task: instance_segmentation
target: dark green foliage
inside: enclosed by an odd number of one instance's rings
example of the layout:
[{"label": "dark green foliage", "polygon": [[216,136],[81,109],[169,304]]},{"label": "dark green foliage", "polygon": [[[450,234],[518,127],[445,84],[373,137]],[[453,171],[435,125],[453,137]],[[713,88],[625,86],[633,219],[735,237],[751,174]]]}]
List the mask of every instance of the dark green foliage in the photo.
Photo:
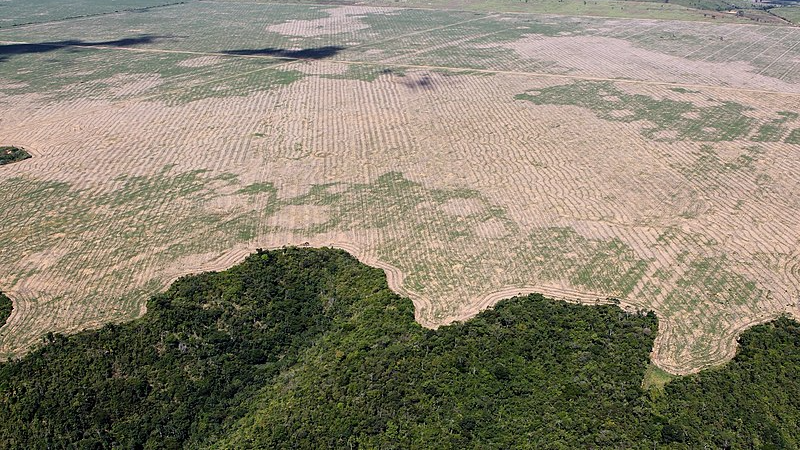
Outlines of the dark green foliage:
[{"label": "dark green foliage", "polygon": [[146,317],[127,324],[113,325],[68,337],[49,334],[44,347],[21,360],[0,366],[0,444],[8,448],[63,447],[72,442],[82,447],[108,447],[116,445],[133,448],[139,445],[175,447],[202,442],[219,433],[223,426],[244,414],[246,401],[277,374],[294,363],[298,353],[329,328],[335,319],[366,292],[381,288],[380,273],[359,264],[343,252],[290,250],[251,255],[244,263],[222,273],[208,273],[179,280],[165,293],[151,299]]},{"label": "dark green foliage", "polygon": [[21,148],[10,146],[0,146],[0,165],[8,164],[20,161],[27,159],[31,157],[31,155]]},{"label": "dark green foliage", "polygon": [[640,387],[657,324],[654,315],[630,315],[613,306],[588,307],[545,299],[537,294],[504,302],[464,324],[443,327],[436,331],[424,330],[412,321],[410,308],[394,309],[399,299],[388,293],[376,297],[364,306],[363,316],[336,330],[313,349],[287,381],[293,388],[287,391],[281,384],[265,392],[254,422],[235,432],[229,445],[234,448],[277,448],[297,445],[302,448],[346,448],[354,444],[364,448],[562,447],[627,446],[644,438],[639,421],[646,416],[647,403]]},{"label": "dark green foliage", "polygon": [[20,360],[0,365],[0,448],[197,448],[725,448],[797,448],[800,437],[800,386],[795,378],[800,366],[800,324],[784,319],[748,330],[741,338],[741,350],[732,363],[696,375],[658,382],[647,392],[641,387],[648,365],[657,322],[653,314],[629,314],[614,306],[579,306],[534,295],[507,300],[467,322],[427,331],[414,322],[412,303],[389,291],[383,272],[366,267],[342,251],[290,248],[255,254],[228,271],[183,278],[148,303],[148,314],[138,320],[68,337],[48,334],[47,345]]},{"label": "dark green foliage", "polygon": [[728,364],[670,382],[665,387],[665,396],[658,398],[654,405],[654,421],[664,423],[661,433],[663,442],[675,442],[683,444],[679,448],[740,448],[793,449],[800,448],[800,348],[800,324],[784,317],[774,322],[752,328],[741,336],[738,355]]},{"label": "dark green foliage", "polygon": [[12,311],[13,304],[11,300],[0,291],[0,327],[2,327],[6,322]]}]

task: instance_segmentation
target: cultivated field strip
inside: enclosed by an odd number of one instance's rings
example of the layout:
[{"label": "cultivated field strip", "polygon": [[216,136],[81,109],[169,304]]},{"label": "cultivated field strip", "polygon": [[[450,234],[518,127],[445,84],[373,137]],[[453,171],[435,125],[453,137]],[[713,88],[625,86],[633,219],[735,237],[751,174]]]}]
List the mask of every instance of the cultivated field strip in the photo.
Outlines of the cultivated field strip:
[{"label": "cultivated field strip", "polygon": [[[292,50],[336,48],[336,59],[511,71],[555,73],[589,77],[619,78],[797,92],[797,71],[791,70],[800,57],[800,34],[792,27],[758,27],[730,24],[710,24],[702,26],[684,22],[559,17],[555,16],[510,15],[351,6],[331,7],[278,4],[226,3],[196,3],[159,8],[157,13],[117,14],[100,17],[89,27],[76,28],[65,22],[0,32],[0,39],[36,43],[75,40],[92,44],[145,35],[152,40],[136,44],[135,49],[198,52],[233,52],[245,56],[279,57]],[[189,23],[180,19],[189,13],[198,19]],[[639,62],[635,65],[626,63],[633,58]]]},{"label": "cultivated field strip", "polygon": [[[136,48],[209,52],[238,51],[278,50],[309,49],[330,46],[350,47],[359,44],[378,41],[425,30],[431,30],[481,17],[471,13],[429,12],[405,9],[358,7],[311,7],[287,5],[211,4],[195,2],[189,4],[160,8],[157,13],[121,14],[100,17],[89,27],[74,28],[67,22],[0,32],[0,39],[17,40],[34,43],[73,40],[89,43],[114,41],[119,39],[143,36],[151,37],[152,41],[137,43]],[[197,19],[190,22],[182,20],[188,13]]]},{"label": "cultivated field strip", "polygon": [[[132,55],[122,50],[96,49],[87,49],[70,53],[64,50],[44,55],[23,55],[3,64],[9,71],[3,91],[6,98],[0,100],[10,107],[13,98],[29,93],[35,93],[34,101],[19,104],[45,111],[53,121],[64,119],[50,109],[59,108],[67,115],[86,110],[96,103],[106,104],[110,101],[140,100],[156,96],[163,96],[175,91],[186,91],[223,78],[241,77],[245,74],[275,67],[286,62],[277,60],[241,58],[222,56],[207,57],[181,54],[157,54],[151,53]],[[47,67],[47,59],[64,57],[67,53],[72,61],[70,65],[71,70],[63,70],[58,77],[46,70],[33,74],[23,68],[32,66]],[[9,117],[23,122],[31,117],[27,114]],[[71,111],[64,111],[61,102],[68,102],[75,108]],[[232,95],[224,92],[204,92],[208,96]],[[281,78],[291,78],[294,73],[275,71],[276,75],[284,74]],[[261,80],[260,87],[269,88],[265,80]]]},{"label": "cultivated field strip", "polygon": [[[15,309],[0,337],[0,351],[6,355],[23,353],[47,331],[72,331],[141,315],[145,299],[182,274],[227,267],[255,248],[297,244],[338,246],[387,271],[392,288],[414,300],[418,320],[427,327],[464,319],[508,296],[529,291],[588,303],[618,299],[626,308],[655,310],[662,322],[653,361],[671,372],[687,373],[732,356],[737,334],[747,327],[785,312],[796,314],[800,284],[799,197],[800,107],[793,79],[774,79],[768,56],[754,68],[718,58],[732,48],[752,57],[753,48],[730,43],[738,34],[726,24],[723,47],[708,49],[709,62],[685,53],[687,72],[674,71],[677,56],[655,49],[648,37],[671,32],[678,23],[458,13],[424,14],[419,10],[203,3],[163,8],[167,15],[129,14],[102,16],[96,30],[70,29],[67,22],[1,32],[0,40],[31,42],[73,37],[90,43],[120,38],[114,28],[156,36],[182,11],[203,12],[207,36],[176,27],[172,38],[134,45],[68,48],[12,55],[0,63],[0,102],[8,113],[0,122],[2,140],[29,148],[35,157],[0,170],[0,247],[6,255],[0,265],[0,287],[15,299]],[[746,26],[749,39],[775,43],[792,53],[791,34]],[[326,57],[293,59],[278,51],[343,46]],[[684,26],[698,43],[718,32],[714,28]],[[606,55],[604,64],[577,44],[594,42]],[[229,55],[219,52],[233,49],[270,51]],[[608,81],[613,77],[641,79],[644,83]],[[564,73],[570,78],[539,76],[537,72]],[[654,84],[665,79],[683,87]],[[231,40],[219,39],[225,26]],[[751,92],[737,87],[786,93]]]},{"label": "cultivated field strip", "polygon": [[[568,1],[560,0],[542,0],[535,2],[488,2],[469,0],[406,0],[402,2],[402,7],[436,11],[442,10],[451,11],[498,12],[513,14],[564,17],[579,19],[591,19],[596,17],[609,18],[649,20],[656,22],[677,20],[682,21],[699,21],[709,23],[734,23],[752,26],[767,24],[786,26],[789,22],[765,11],[749,10],[745,16],[741,17],[728,13],[717,13],[705,10],[692,8],[672,3],[638,2],[611,0],[600,2],[588,2],[584,4],[579,0]],[[307,0],[199,0],[206,3],[294,4],[327,6],[331,3]],[[367,0],[358,4],[379,7],[397,7],[399,3],[394,0]]]},{"label": "cultivated field strip", "polygon": [[0,5],[0,28],[26,24],[57,21],[86,16],[93,16],[117,12],[123,10],[132,10],[157,7],[162,5],[179,3],[179,0],[123,0],[110,3],[87,0],[51,0],[33,3],[25,0],[4,0]]}]

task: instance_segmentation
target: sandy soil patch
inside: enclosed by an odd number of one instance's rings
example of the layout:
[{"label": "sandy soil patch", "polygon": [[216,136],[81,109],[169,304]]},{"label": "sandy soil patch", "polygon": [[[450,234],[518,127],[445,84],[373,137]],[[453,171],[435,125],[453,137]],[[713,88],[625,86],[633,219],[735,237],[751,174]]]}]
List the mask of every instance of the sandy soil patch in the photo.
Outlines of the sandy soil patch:
[{"label": "sandy soil patch", "polygon": [[323,206],[305,205],[290,205],[281,209],[268,223],[272,226],[290,230],[295,229],[303,229],[311,226],[323,224],[329,220],[330,216],[329,208]]},{"label": "sandy soil patch", "polygon": [[442,205],[441,205],[440,209],[447,214],[453,216],[468,216],[481,213],[485,209],[485,205],[479,199],[465,199],[462,198],[456,199],[449,200]]},{"label": "sandy soil patch", "polygon": [[216,197],[205,203],[204,208],[212,214],[220,214],[229,215],[237,211],[241,210],[242,206],[241,203],[241,199],[229,195],[229,196]]},{"label": "sandy soil patch", "polygon": [[183,67],[195,68],[206,67],[218,64],[222,61],[222,57],[218,56],[202,56],[193,58],[182,61],[177,64],[178,66]]},{"label": "sandy soil patch", "polygon": [[609,113],[610,116],[616,118],[625,118],[631,116],[632,116],[633,112],[629,110],[623,110],[625,109],[621,110],[614,110]]},{"label": "sandy soil patch", "polygon": [[152,75],[142,74],[144,75],[117,76],[104,80],[101,82],[112,86],[111,91],[114,96],[131,96],[140,94],[160,85],[164,81],[157,75]]},{"label": "sandy soil patch", "polygon": [[16,82],[4,81],[0,79],[0,89],[20,89],[24,88],[29,85],[26,83],[20,82]]},{"label": "sandy soil patch", "polygon": [[292,66],[293,69],[309,75],[340,75],[346,73],[349,66],[345,64],[340,64],[324,61],[303,61]]},{"label": "sandy soil patch", "polygon": [[509,235],[509,231],[506,226],[501,220],[493,218],[478,224],[475,228],[475,234],[479,237],[485,239],[499,239]]},{"label": "sandy soil patch", "polygon": [[365,14],[385,14],[390,13],[394,10],[390,8],[376,8],[357,6],[342,6],[324,10],[329,16],[324,18],[309,20],[291,20],[281,24],[267,26],[266,31],[274,32],[289,36],[313,37],[353,32],[369,28],[369,25],[360,20]]},{"label": "sandy soil patch", "polygon": [[558,65],[573,70],[572,74],[609,78],[625,78],[659,80],[664,80],[665,76],[681,82],[794,92],[800,92],[800,86],[759,74],[759,70],[742,61],[719,63],[691,60],[641,48],[625,40],[610,37],[592,36],[549,37],[538,35],[530,35],[510,43],[480,46],[479,48],[498,47],[513,49],[520,57],[544,61],[558,61]]}]

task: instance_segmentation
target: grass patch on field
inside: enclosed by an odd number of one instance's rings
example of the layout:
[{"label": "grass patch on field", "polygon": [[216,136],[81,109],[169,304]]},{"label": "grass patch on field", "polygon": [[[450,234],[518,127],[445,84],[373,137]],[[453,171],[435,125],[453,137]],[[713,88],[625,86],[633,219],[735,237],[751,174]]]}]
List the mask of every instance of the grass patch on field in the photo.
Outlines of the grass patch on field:
[{"label": "grass patch on field", "polygon": [[[6,282],[12,286],[21,278],[45,271],[58,279],[72,280],[80,270],[98,273],[87,285],[75,286],[82,294],[66,289],[71,295],[82,296],[102,288],[108,293],[130,291],[138,286],[129,286],[133,265],[146,264],[168,265],[179,258],[245,242],[258,234],[258,215],[251,212],[258,204],[268,208],[274,208],[275,196],[266,186],[244,186],[244,193],[250,193],[240,203],[242,209],[218,210],[209,207],[217,199],[226,195],[236,195],[235,188],[203,170],[180,172],[172,166],[166,166],[154,175],[120,177],[115,188],[100,192],[88,192],[65,183],[35,181],[24,178],[14,178],[0,182],[0,199],[7,211],[7,223],[14,223],[14,228],[0,234],[0,245],[9,255],[8,264],[18,264],[25,254],[45,252],[55,239],[65,239],[72,243],[68,252],[54,256],[45,269],[34,266],[33,273],[17,274]],[[139,308],[132,302],[129,309],[106,312],[116,317],[128,315]],[[253,195],[258,191],[270,194],[265,197]],[[39,239],[44,236],[62,236],[48,239]],[[97,300],[98,304],[107,304],[102,300]]]},{"label": "grass patch on field", "polygon": [[770,9],[769,13],[782,18],[794,24],[800,24],[800,5],[792,5],[788,6],[784,6]]},{"label": "grass patch on field", "polygon": [[794,129],[789,133],[784,142],[791,144],[800,144],[800,128],[796,128],[798,129]]},{"label": "grass patch on field", "polygon": [[798,118],[798,113],[794,112],[782,111],[777,113],[779,117],[762,124],[759,128],[755,135],[751,137],[751,140],[759,142],[779,142],[786,131],[785,123]]},{"label": "grass patch on field", "polygon": [[211,98],[220,98],[236,96],[242,97],[261,91],[266,91],[291,84],[303,78],[305,74],[296,70],[286,70],[265,68],[223,80],[193,86],[187,89],[177,90],[162,96],[168,105],[173,106]]},{"label": "grass patch on field", "polygon": [[383,76],[392,76],[403,77],[407,74],[404,68],[392,67],[385,67],[373,65],[349,64],[343,74],[328,74],[322,75],[322,78],[333,79],[340,79],[355,80],[367,82],[372,82]]},{"label": "grass patch on field", "polygon": [[241,194],[253,195],[265,193],[270,194],[277,194],[277,190],[272,183],[253,183],[239,189],[236,193]]},{"label": "grass patch on field", "polygon": [[690,93],[694,94],[695,93],[699,93],[699,91],[690,90],[685,88],[679,87],[673,87],[668,89],[674,92],[686,94]]},{"label": "grass patch on field", "polygon": [[744,148],[742,153],[737,156],[734,160],[728,161],[724,161],[712,145],[702,145],[697,153],[694,154],[698,157],[688,165],[676,165],[676,167],[685,177],[697,180],[702,180],[707,184],[715,185],[720,180],[708,175],[715,174],[731,173],[743,170],[750,174],[755,168],[754,164],[758,161],[763,154],[764,150],[757,146],[752,146]]},{"label": "grass patch on field", "polygon": [[18,147],[10,146],[0,146],[0,165],[10,164],[16,162],[31,158],[31,155],[23,149]]},{"label": "grass patch on field", "polygon": [[[671,0],[670,3],[682,6],[689,8],[710,11],[728,11],[732,9],[732,7],[738,7],[742,8],[747,7],[751,3],[739,0]],[[635,0],[639,1],[659,3],[663,3],[663,0]]]},{"label": "grass patch on field", "polygon": [[631,248],[618,239],[612,239],[607,241],[587,239],[571,228],[545,228],[529,235],[527,240],[529,253],[535,256],[537,263],[543,268],[539,275],[545,279],[554,280],[567,279],[575,286],[585,288],[590,291],[612,293],[618,297],[624,297],[629,294],[645,273],[648,265],[647,261],[638,258]]},{"label": "grass patch on field", "polygon": [[656,389],[662,391],[667,383],[676,378],[676,376],[665,371],[654,364],[650,363],[646,370],[642,384],[643,389],[647,390]]},{"label": "grass patch on field", "polygon": [[681,277],[676,281],[676,287],[667,297],[663,304],[683,308],[679,305],[694,305],[701,303],[713,302],[722,305],[744,306],[760,304],[770,293],[758,287],[754,282],[735,272],[730,269],[731,264],[726,255],[714,257],[703,257],[692,259],[689,263]]},{"label": "grass patch on field", "polygon": [[459,44],[440,48],[411,55],[400,60],[404,63],[415,65],[432,65],[445,67],[484,70],[506,68],[519,62],[512,50],[496,46],[472,47]]},{"label": "grass patch on field", "polygon": [[642,130],[642,135],[650,139],[665,141],[730,141],[746,138],[756,121],[743,113],[752,109],[739,103],[727,101],[715,106],[700,107],[690,102],[667,99],[659,100],[642,94],[629,94],[615,87],[612,82],[581,81],[575,83],[544,88],[517,95],[515,99],[529,101],[538,105],[565,105],[587,108],[605,120],[628,123],[643,121],[649,125]]},{"label": "grass patch on field", "polygon": [[65,48],[42,54],[15,55],[3,61],[5,86],[0,88],[0,92],[10,96],[37,93],[50,102],[95,99],[99,100],[144,99],[154,98],[166,100],[170,104],[180,104],[205,98],[248,95],[248,93],[294,82],[302,76],[300,72],[270,68],[283,61],[270,58],[247,58],[216,55],[201,57],[194,55],[163,53],[136,53],[103,49],[77,48]]}]

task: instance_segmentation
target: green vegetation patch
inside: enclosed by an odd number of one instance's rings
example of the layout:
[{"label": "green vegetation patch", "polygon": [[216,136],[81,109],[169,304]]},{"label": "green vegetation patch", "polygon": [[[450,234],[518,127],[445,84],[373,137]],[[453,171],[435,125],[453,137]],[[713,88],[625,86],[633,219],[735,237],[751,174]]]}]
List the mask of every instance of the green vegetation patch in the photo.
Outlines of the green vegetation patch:
[{"label": "green vegetation patch", "polygon": [[[671,0],[670,3],[683,6],[689,8],[710,11],[729,11],[733,8],[744,7],[748,3],[746,2],[734,0]],[[642,0],[647,1],[661,3],[665,0]]]},{"label": "green vegetation patch", "polygon": [[800,5],[796,4],[787,4],[786,6],[782,6],[770,9],[769,13],[782,18],[794,24],[800,24]]},{"label": "green vegetation patch", "polygon": [[672,380],[676,378],[676,376],[669,373],[651,363],[648,366],[643,379],[642,386],[645,390],[657,389],[663,391],[665,385]]},{"label": "green vegetation patch", "polygon": [[800,385],[796,377],[800,364],[800,323],[781,317],[774,322],[754,327],[745,332],[739,340],[738,354],[733,360],[723,366],[671,381],[663,387],[666,394],[653,403],[653,421],[663,423],[660,433],[662,443],[671,445],[675,448],[699,448],[704,446],[714,448],[798,448],[800,442]]},{"label": "green vegetation patch", "polygon": [[211,98],[220,98],[238,96],[247,96],[256,92],[265,91],[288,85],[300,80],[306,75],[302,71],[275,69],[268,67],[275,62],[268,60],[264,62],[264,68],[228,78],[223,81],[216,81],[192,86],[186,89],[176,90],[165,94],[161,97],[168,105],[173,106]]},{"label": "green vegetation patch", "polygon": [[[118,267],[95,280],[87,280],[96,291],[95,300],[87,299],[87,304],[108,302],[100,299],[104,292],[133,292],[129,277],[131,264],[167,264],[188,255],[245,242],[257,234],[259,216],[252,212],[256,202],[270,209],[277,195],[266,186],[243,186],[242,202],[245,211],[219,211],[206,207],[213,199],[235,194],[239,183],[226,174],[217,176],[202,170],[181,172],[174,165],[167,165],[154,174],[146,176],[120,176],[113,188],[91,195],[66,183],[31,180],[23,177],[10,178],[0,183],[0,200],[8,210],[7,223],[14,224],[14,231],[0,236],[0,246],[8,255],[8,261],[19,261],[26,253],[46,251],[49,247],[51,240],[38,240],[31,246],[31,236],[67,235],[75,244],[68,253],[56,259],[47,269],[49,274],[70,279],[79,270],[102,270],[112,264]],[[137,316],[143,297],[127,297],[115,303],[115,320]],[[28,271],[10,274],[7,282],[10,286],[43,270],[32,266]],[[166,213],[158,205],[176,205],[184,205]],[[97,241],[98,233],[109,238]]]},{"label": "green vegetation patch", "polygon": [[751,329],[742,335],[740,352],[730,364],[687,377],[674,378],[647,363],[658,325],[654,314],[628,314],[614,306],[582,306],[531,295],[508,300],[468,321],[431,331],[415,323],[412,302],[389,291],[383,272],[365,266],[340,250],[287,248],[250,255],[243,263],[223,272],[184,277],[149,301],[146,316],[132,322],[68,336],[49,334],[43,347],[20,360],[0,364],[0,441],[10,448],[63,447],[100,448],[420,448],[750,448],[795,448],[800,440],[800,386],[795,378],[800,365],[800,323],[784,319]]},{"label": "green vegetation patch", "polygon": [[44,53],[35,53],[14,55],[3,62],[9,83],[0,90],[3,94],[14,95],[36,93],[53,102],[87,98],[104,99],[162,99],[173,105],[214,97],[240,96],[290,83],[300,78],[301,74],[295,71],[283,71],[272,67],[281,61],[269,58],[245,58],[221,55],[196,68],[193,61],[201,57],[193,54],[137,52],[133,57],[129,52],[109,49],[68,46]]},{"label": "green vegetation patch", "polygon": [[800,128],[796,128],[798,129],[793,129],[788,135],[785,140],[786,143],[795,144],[800,144]]},{"label": "green vegetation patch", "polygon": [[758,142],[775,142],[780,141],[781,137],[785,134],[786,129],[783,125],[787,122],[798,118],[798,113],[783,111],[778,113],[779,117],[762,124],[758,129],[755,135],[751,139]]},{"label": "green vegetation patch", "polygon": [[[380,175],[373,183],[348,185],[346,189],[333,191],[333,185],[317,185],[306,194],[289,200],[289,204],[325,206],[330,213],[328,221],[302,229],[306,233],[323,233],[332,230],[366,229],[371,230],[392,230],[383,234],[384,243],[379,251],[384,260],[404,270],[408,275],[404,281],[404,287],[424,295],[437,296],[436,280],[447,280],[454,276],[452,261],[459,260],[471,280],[485,279],[493,264],[505,264],[503,255],[513,254],[512,260],[526,261],[525,270],[508,269],[504,274],[509,283],[523,284],[533,276],[546,280],[560,280],[567,276],[571,284],[593,291],[611,292],[620,297],[628,295],[644,275],[649,262],[638,257],[632,248],[618,239],[604,240],[587,239],[571,228],[546,228],[524,235],[502,207],[493,204],[478,191],[467,189],[430,189],[395,172]],[[420,260],[421,251],[413,242],[413,235],[423,233],[434,236],[441,241],[451,243],[446,248],[424,253],[425,260]],[[477,233],[478,226],[488,222],[495,223],[504,232],[493,239],[481,238]],[[450,203],[463,201],[474,206],[466,215],[454,215],[444,212]],[[457,252],[461,245],[470,247],[470,252]],[[366,216],[360,213],[366,207],[374,213]]]},{"label": "green vegetation patch", "polygon": [[733,102],[727,101],[714,106],[701,107],[690,102],[667,99],[659,100],[642,94],[629,94],[616,88],[612,82],[579,81],[572,84],[548,87],[517,95],[516,99],[529,101],[538,105],[566,105],[583,107],[591,110],[604,120],[629,123],[645,120],[646,125],[641,134],[650,139],[660,140],[717,141],[730,141],[746,138],[756,120],[743,114],[752,108]]},{"label": "green vegetation patch", "polygon": [[690,90],[682,87],[671,87],[673,88],[669,88],[669,90],[680,93],[688,94],[689,93],[699,93],[699,91]]},{"label": "green vegetation patch", "polygon": [[544,268],[541,274],[544,278],[555,280],[568,278],[573,285],[583,287],[590,291],[612,292],[621,297],[627,296],[643,276],[648,266],[647,261],[638,258],[632,248],[617,239],[607,241],[587,239],[579,234],[572,228],[547,228],[532,233],[529,237],[530,253],[537,256],[537,264]]},{"label": "green vegetation patch", "polygon": [[[756,164],[764,154],[764,149],[759,146],[750,146],[743,148],[741,153],[735,158],[725,161],[719,154],[712,144],[703,144],[697,151],[693,153],[694,159],[686,161],[680,161],[670,164],[688,179],[692,180],[701,185],[707,190],[718,188],[725,183],[741,183],[741,176],[749,177],[767,175],[756,169]],[[719,175],[731,175],[738,178],[724,177]]]},{"label": "green vegetation patch", "polygon": [[21,161],[26,159],[31,158],[31,155],[23,149],[18,147],[10,146],[0,146],[0,165],[3,165]]},{"label": "green vegetation patch", "polygon": [[683,275],[676,281],[676,289],[671,291],[664,303],[668,305],[679,305],[706,299],[719,304],[727,305],[731,304],[741,306],[749,304],[759,304],[770,294],[762,289],[758,288],[754,282],[730,270],[727,257],[723,256],[717,257],[706,257],[693,260],[686,266]]},{"label": "green vegetation patch", "polygon": [[13,304],[10,298],[9,298],[0,291],[0,327],[2,327],[10,316],[13,308]]},{"label": "green vegetation patch", "polygon": [[393,67],[373,65],[348,64],[344,73],[338,74],[327,74],[322,76],[322,78],[335,79],[345,79],[362,81],[367,82],[373,82],[383,75],[403,77],[406,75],[406,69],[399,67]]},{"label": "green vegetation patch", "polygon": [[277,190],[272,183],[263,183],[259,182],[257,183],[253,183],[243,187],[236,192],[236,194],[244,194],[251,195],[264,194],[268,194],[277,195]]}]

